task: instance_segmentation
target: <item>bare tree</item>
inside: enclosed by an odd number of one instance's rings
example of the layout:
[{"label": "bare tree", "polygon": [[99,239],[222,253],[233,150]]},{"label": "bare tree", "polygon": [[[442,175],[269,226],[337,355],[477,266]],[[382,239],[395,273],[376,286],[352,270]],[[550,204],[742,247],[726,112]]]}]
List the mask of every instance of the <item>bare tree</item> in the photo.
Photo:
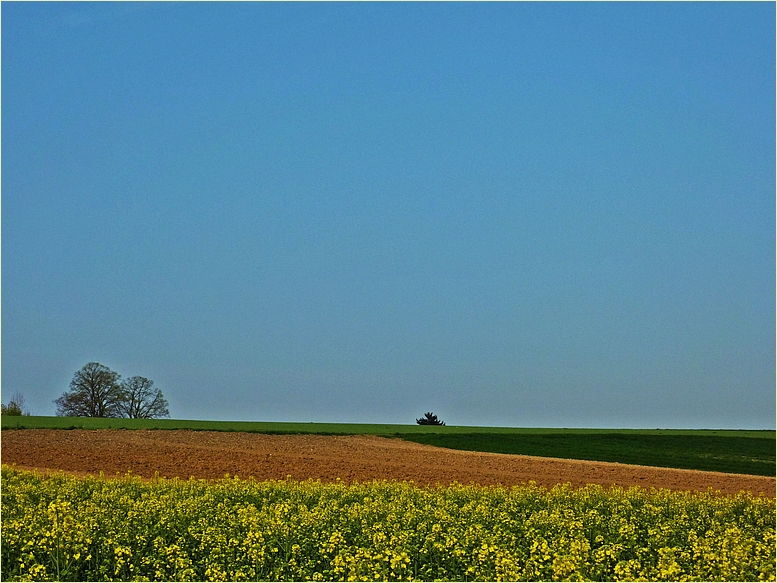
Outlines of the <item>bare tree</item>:
[{"label": "bare tree", "polygon": [[134,376],[125,380],[121,384],[121,398],[118,404],[119,414],[124,417],[148,419],[163,417],[169,417],[168,404],[160,389],[154,389],[152,380],[139,376]]},{"label": "bare tree", "polygon": [[57,404],[57,416],[108,417],[118,417],[120,413],[118,405],[121,399],[122,393],[119,383],[119,374],[96,362],[91,362],[75,373],[74,377],[70,384],[70,390],[54,401]]}]

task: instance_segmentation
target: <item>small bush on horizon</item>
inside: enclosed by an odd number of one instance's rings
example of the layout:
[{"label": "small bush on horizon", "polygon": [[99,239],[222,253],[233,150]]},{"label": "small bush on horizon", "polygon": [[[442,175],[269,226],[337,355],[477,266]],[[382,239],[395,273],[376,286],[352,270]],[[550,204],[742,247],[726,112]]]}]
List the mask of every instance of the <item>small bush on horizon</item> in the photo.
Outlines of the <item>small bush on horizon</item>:
[{"label": "small bush on horizon", "polygon": [[429,425],[444,426],[445,422],[439,419],[436,415],[431,412],[426,412],[424,416],[420,419],[416,419],[416,423],[420,425]]}]

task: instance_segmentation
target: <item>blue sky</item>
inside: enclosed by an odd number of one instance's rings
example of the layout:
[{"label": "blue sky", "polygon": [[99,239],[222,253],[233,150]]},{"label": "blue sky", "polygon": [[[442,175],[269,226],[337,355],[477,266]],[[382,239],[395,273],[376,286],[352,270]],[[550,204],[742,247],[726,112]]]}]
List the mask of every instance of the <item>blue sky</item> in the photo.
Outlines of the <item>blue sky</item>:
[{"label": "blue sky", "polygon": [[775,428],[775,5],[771,3],[6,3],[2,3],[2,394],[23,393],[33,414],[51,415],[77,369],[94,360],[124,375],[150,377],[166,395],[173,418],[233,420],[408,423],[430,410],[452,425]]}]

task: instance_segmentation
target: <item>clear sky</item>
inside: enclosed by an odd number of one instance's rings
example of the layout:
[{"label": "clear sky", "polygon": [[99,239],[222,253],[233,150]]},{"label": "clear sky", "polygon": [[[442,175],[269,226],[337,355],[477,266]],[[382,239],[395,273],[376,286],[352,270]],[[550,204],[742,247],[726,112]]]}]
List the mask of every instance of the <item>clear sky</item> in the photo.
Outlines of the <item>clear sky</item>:
[{"label": "clear sky", "polygon": [[409,423],[431,410],[450,425],[582,427],[775,428],[775,3],[2,3],[2,386],[3,400],[21,390],[33,414],[51,415],[77,369],[95,360],[126,376],[145,375],[164,391],[174,419]]}]

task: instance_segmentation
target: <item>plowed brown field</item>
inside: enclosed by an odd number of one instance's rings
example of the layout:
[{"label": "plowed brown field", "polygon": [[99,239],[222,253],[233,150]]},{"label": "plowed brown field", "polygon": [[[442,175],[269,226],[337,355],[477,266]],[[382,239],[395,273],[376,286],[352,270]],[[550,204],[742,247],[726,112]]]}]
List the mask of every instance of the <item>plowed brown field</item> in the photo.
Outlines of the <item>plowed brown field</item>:
[{"label": "plowed brown field", "polygon": [[70,473],[111,475],[129,472],[149,479],[155,475],[185,478],[220,478],[227,474],[260,479],[319,479],[326,482],[340,479],[346,482],[382,479],[407,480],[422,484],[464,483],[516,485],[532,480],[545,487],[568,482],[575,486],[591,483],[706,491],[709,487],[729,495],[743,490],[775,497],[775,477],[766,477],[650,467],[621,464],[451,450],[374,436],[273,435],[219,432],[164,430],[37,430],[2,430],[2,463],[24,468],[63,470]]}]

